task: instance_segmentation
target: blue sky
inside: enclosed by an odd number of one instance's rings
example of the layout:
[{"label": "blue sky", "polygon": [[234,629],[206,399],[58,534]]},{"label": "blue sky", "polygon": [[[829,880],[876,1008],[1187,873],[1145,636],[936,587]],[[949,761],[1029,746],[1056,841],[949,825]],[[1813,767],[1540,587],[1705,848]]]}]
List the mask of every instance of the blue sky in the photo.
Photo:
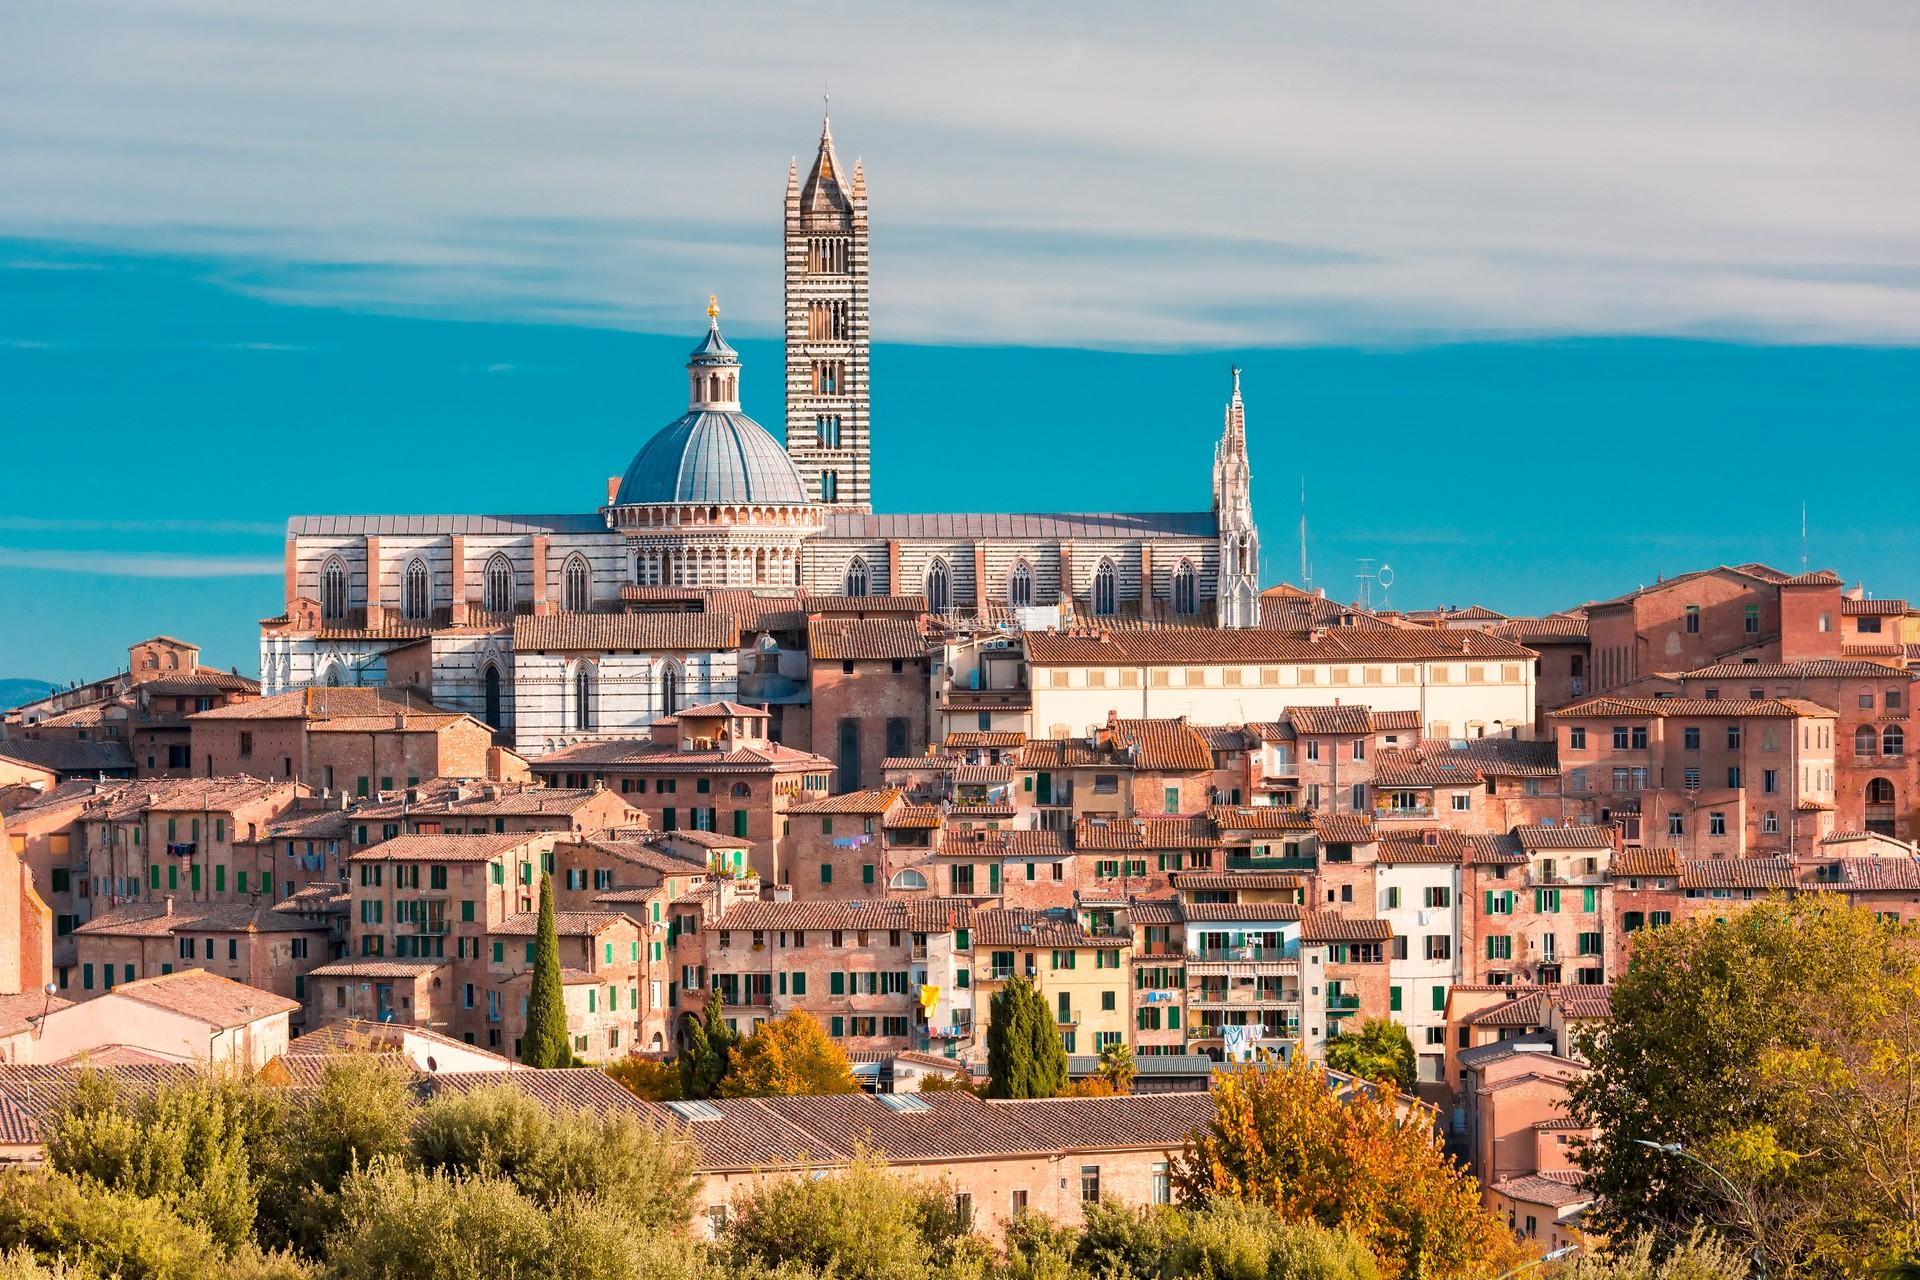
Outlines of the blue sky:
[{"label": "blue sky", "polygon": [[1149,6],[976,6],[939,14],[860,5],[715,11],[584,4],[557,14],[489,4],[333,5],[320,14],[210,1],[13,6],[0,31],[0,412],[15,469],[0,516],[0,674],[66,679],[106,670],[130,640],[159,630],[201,638],[212,661],[253,665],[254,620],[277,609],[280,527],[291,512],[585,509],[681,399],[679,364],[714,290],[748,362],[746,408],[777,432],[778,195],[789,157],[811,151],[825,66],[843,158],[864,157],[874,198],[877,484],[886,509],[1158,509],[1202,504],[1229,363],[1245,364],[1266,578],[1298,577],[1298,484],[1308,481],[1315,580],[1348,595],[1360,555],[1393,563],[1396,605],[1479,600],[1513,612],[1568,605],[1714,560],[1799,561],[1799,502],[1808,502],[1811,557],[1884,594],[1911,594],[1920,501],[1895,474],[1920,415],[1920,16],[1904,5],[1475,4],[1273,5],[1199,22]]}]

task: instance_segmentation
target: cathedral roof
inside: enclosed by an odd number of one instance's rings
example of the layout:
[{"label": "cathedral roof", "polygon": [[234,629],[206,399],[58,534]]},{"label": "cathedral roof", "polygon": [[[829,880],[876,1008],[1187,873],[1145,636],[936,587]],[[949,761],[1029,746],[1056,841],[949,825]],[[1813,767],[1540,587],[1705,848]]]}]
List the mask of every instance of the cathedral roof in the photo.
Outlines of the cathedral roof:
[{"label": "cathedral roof", "polygon": [[689,411],[657,433],[634,457],[618,489],[614,504],[739,503],[803,504],[808,501],[805,485],[787,453],[764,429],[742,412],[700,409]]}]

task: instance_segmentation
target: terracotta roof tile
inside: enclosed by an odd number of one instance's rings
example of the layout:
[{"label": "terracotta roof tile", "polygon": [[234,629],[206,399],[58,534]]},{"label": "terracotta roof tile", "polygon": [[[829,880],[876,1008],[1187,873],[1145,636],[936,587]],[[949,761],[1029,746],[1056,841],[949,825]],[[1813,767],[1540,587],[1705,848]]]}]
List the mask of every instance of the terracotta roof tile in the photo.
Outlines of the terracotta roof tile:
[{"label": "terracotta roof tile", "polygon": [[1578,1180],[1583,1176],[1577,1171],[1549,1171],[1508,1176],[1493,1182],[1488,1189],[1517,1201],[1548,1206],[1559,1210],[1594,1200],[1594,1195]]},{"label": "terracotta roof tile", "polygon": [[203,1020],[218,1027],[237,1027],[277,1013],[297,1011],[300,1004],[287,998],[195,968],[124,983],[114,988],[113,996]]},{"label": "terracotta roof tile", "polygon": [[682,750],[644,738],[611,738],[586,741],[545,754],[533,763],[534,770],[544,776],[584,769],[627,769],[682,772],[829,771],[834,767],[831,760],[777,743],[726,750]]},{"label": "terracotta roof tile", "polygon": [[1285,714],[1298,734],[1321,735],[1365,735],[1373,731],[1370,710],[1364,705],[1349,705],[1288,707]]},{"label": "terracotta roof tile", "polygon": [[1685,672],[1675,673],[1673,678],[1681,680],[1747,680],[1847,679],[1860,678],[1873,679],[1916,678],[1898,667],[1865,660],[1817,659],[1788,663],[1719,663]]},{"label": "terracotta roof tile", "polygon": [[1588,622],[1585,616],[1561,616],[1515,619],[1492,628],[1491,633],[1525,645],[1583,640],[1588,638]]},{"label": "terracotta roof tile", "polygon": [[1212,756],[1205,737],[1183,719],[1128,719],[1112,718],[1110,722],[1117,745],[1129,752],[1136,768],[1152,771],[1190,772],[1209,770],[1212,766]]},{"label": "terracotta roof tile", "polygon": [[707,929],[752,930],[898,930],[918,932],[944,932],[968,926],[974,913],[968,900],[959,898],[926,898],[918,899],[878,899],[859,901],[825,900],[790,902],[745,902],[732,905]]},{"label": "terracotta roof tile", "polygon": [[245,903],[207,904],[185,903],[170,912],[164,903],[143,903],[114,908],[74,928],[75,935],[123,937],[159,937],[181,932],[283,933],[325,931],[326,925],[264,906]]},{"label": "terracotta roof tile", "polygon": [[315,686],[213,708],[188,718],[197,721],[292,719],[318,721],[338,717],[390,717],[400,714],[420,714],[458,717],[459,713],[437,706],[421,692],[404,687],[364,686]]},{"label": "terracotta roof tile", "polygon": [[1550,716],[1562,719],[1608,717],[1635,718],[1692,718],[1834,716],[1833,711],[1797,699],[1760,699],[1629,698],[1600,696],[1553,711]]},{"label": "terracotta roof tile", "polygon": [[[595,936],[609,928],[629,921],[624,913],[606,912],[555,911],[557,934],[564,936]],[[538,932],[539,916],[534,911],[506,915],[488,927],[487,933],[518,937],[536,937]]]},{"label": "terracotta roof tile", "polygon": [[1600,850],[1614,847],[1618,830],[1611,825],[1582,824],[1558,826],[1520,826],[1513,829],[1512,833],[1524,849],[1583,850]]},{"label": "terracotta roof tile", "polygon": [[1783,860],[1771,858],[1735,858],[1731,859],[1688,859],[1682,862],[1678,886],[1683,889],[1790,889],[1798,887],[1799,882],[1792,865]]},{"label": "terracotta roof tile", "polygon": [[1300,832],[1316,830],[1315,814],[1306,809],[1284,806],[1218,806],[1209,810],[1208,815],[1221,830],[1250,831],[1289,831]]},{"label": "terracotta roof tile", "polygon": [[988,947],[1083,948],[1112,949],[1132,947],[1131,934],[1100,934],[1088,932],[1072,914],[1011,909],[988,909],[974,912],[972,942],[976,948]]},{"label": "terracotta roof tile", "polygon": [[1678,877],[1680,870],[1680,861],[1676,851],[1669,848],[1623,848],[1613,854],[1609,862],[1610,876],[1616,879],[1623,877],[1642,878]]},{"label": "terracotta roof tile", "polygon": [[1178,906],[1185,921],[1192,923],[1272,922],[1301,921],[1305,910],[1298,904],[1270,902],[1260,903],[1183,903]]},{"label": "terracotta roof tile", "polygon": [[449,968],[445,962],[388,960],[370,958],[354,958],[335,961],[319,966],[310,972],[309,978],[392,978],[413,979]]},{"label": "terracotta roof tile", "polygon": [[601,614],[564,612],[538,616],[518,616],[513,621],[514,647],[519,652],[550,650],[720,651],[739,648],[739,628],[731,615],[711,613],[659,612]]},{"label": "terracotta roof tile", "polygon": [[918,659],[927,653],[928,643],[917,621],[903,616],[852,620],[813,620],[809,626],[809,653],[815,661]]},{"label": "terracotta roof tile", "polygon": [[1315,815],[1313,825],[1322,843],[1360,845],[1372,843],[1377,839],[1371,818],[1368,814],[1338,813],[1323,813]]},{"label": "terracotta roof tile", "polygon": [[1456,832],[1437,829],[1423,832],[1385,835],[1380,840],[1377,859],[1381,865],[1459,865],[1469,850],[1468,842]]},{"label": "terracotta roof tile", "polygon": [[1317,912],[1305,917],[1302,928],[1301,941],[1306,944],[1385,941],[1393,936],[1391,922],[1375,918],[1351,918],[1328,912]]},{"label": "terracotta roof tile", "polygon": [[1902,615],[1908,612],[1907,601],[1900,599],[1843,599],[1840,604],[1840,613],[1844,616],[1893,616]]},{"label": "terracotta roof tile", "polygon": [[538,835],[527,833],[499,833],[476,835],[403,835],[352,853],[345,860],[354,863],[401,861],[448,862],[485,862],[538,839]]},{"label": "terracotta roof tile", "polygon": [[834,815],[838,814],[879,815],[902,803],[905,795],[898,787],[838,794],[791,806],[785,811],[790,815]]},{"label": "terracotta roof tile", "polygon": [[1170,875],[1170,881],[1178,891],[1288,891],[1301,889],[1305,883],[1299,876],[1270,872],[1183,872]]},{"label": "terracotta roof tile", "polygon": [[1026,743],[1026,735],[1021,731],[1004,730],[1000,731],[949,731],[944,738],[944,746],[949,749],[972,749],[1017,748]]}]

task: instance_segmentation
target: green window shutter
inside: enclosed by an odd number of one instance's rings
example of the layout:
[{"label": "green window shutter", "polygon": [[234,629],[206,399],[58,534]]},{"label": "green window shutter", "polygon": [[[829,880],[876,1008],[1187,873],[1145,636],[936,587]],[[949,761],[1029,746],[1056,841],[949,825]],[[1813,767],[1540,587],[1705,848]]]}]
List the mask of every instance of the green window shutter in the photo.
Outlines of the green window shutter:
[{"label": "green window shutter", "polygon": [[493,863],[490,868],[491,878],[491,882],[496,885],[500,885],[504,884],[504,867],[499,863]]},{"label": "green window shutter", "polygon": [[835,1038],[844,1038],[844,1020],[842,1016],[835,1015],[830,1018],[830,1035]]},{"label": "green window shutter", "polygon": [[475,918],[475,902],[471,900],[461,900],[461,921],[466,922],[473,922]]},{"label": "green window shutter", "polygon": [[830,976],[829,994],[839,996],[846,994],[845,982],[846,974],[842,971],[831,971]]},{"label": "green window shutter", "polygon": [[1494,935],[1489,935],[1486,940],[1486,958],[1491,959],[1496,958],[1497,949],[1496,946],[1497,939]]},{"label": "green window shutter", "polygon": [[537,943],[530,942],[525,945],[525,959],[527,963],[531,964],[535,958]]},{"label": "green window shutter", "polygon": [[1002,878],[1002,867],[997,863],[988,865],[989,877],[989,893],[1000,893]]},{"label": "green window shutter", "polygon": [[862,883],[866,885],[872,885],[875,881],[875,866],[869,862],[862,865]]},{"label": "green window shutter", "polygon": [[832,883],[832,867],[830,863],[822,863],[820,866],[820,881],[823,885]]},{"label": "green window shutter", "polygon": [[588,991],[589,1013],[597,1011],[597,988],[589,987]]},{"label": "green window shutter", "polygon": [[167,889],[172,890],[177,889],[178,885],[178,867],[170,864],[167,868]]},{"label": "green window shutter", "polygon": [[260,878],[261,892],[270,896],[273,892],[273,873],[270,871],[261,871]]},{"label": "green window shutter", "polygon": [[1597,910],[1597,899],[1598,889],[1590,887],[1583,889],[1583,911],[1591,913]]},{"label": "green window shutter", "polygon": [[92,990],[94,986],[94,966],[90,963],[82,965],[82,988],[88,990]]},{"label": "green window shutter", "polygon": [[1398,1012],[1402,1010],[1402,988],[1396,985],[1390,987],[1390,998],[1389,1007],[1391,1012]]},{"label": "green window shutter", "polygon": [[1437,984],[1432,990],[1432,1011],[1437,1012],[1444,1012],[1446,1001],[1446,987]]},{"label": "green window shutter", "polygon": [[246,871],[242,870],[236,872],[236,892],[241,895],[246,895],[248,879]]},{"label": "green window shutter", "polygon": [[782,997],[788,995],[788,976],[786,971],[782,970],[778,975],[778,980],[777,984],[778,992]]},{"label": "green window shutter", "polygon": [[194,892],[199,892],[201,885],[201,869],[199,865],[195,863],[190,870],[190,889]]},{"label": "green window shutter", "polygon": [[1488,889],[1485,894],[1485,914],[1490,915],[1494,913],[1494,891]]},{"label": "green window shutter", "polygon": [[1167,1025],[1169,1029],[1174,1030],[1180,1029],[1180,1010],[1176,1005],[1167,1009]]},{"label": "green window shutter", "polygon": [[604,962],[608,964],[613,964],[613,945],[610,941],[604,944]]},{"label": "green window shutter", "polygon": [[158,890],[160,881],[160,869],[158,864],[150,865],[150,887]]},{"label": "green window shutter", "polygon": [[749,810],[735,810],[734,817],[734,835],[744,838],[748,835]]},{"label": "green window shutter", "polygon": [[497,941],[492,944],[492,961],[497,964],[504,963],[504,943]]},{"label": "green window shutter", "polygon": [[807,974],[803,971],[793,971],[792,976],[792,991],[795,996],[803,996],[807,994]]},{"label": "green window shutter", "polygon": [[638,962],[640,958],[640,944],[637,939],[632,942],[631,947],[630,959],[635,962]]}]

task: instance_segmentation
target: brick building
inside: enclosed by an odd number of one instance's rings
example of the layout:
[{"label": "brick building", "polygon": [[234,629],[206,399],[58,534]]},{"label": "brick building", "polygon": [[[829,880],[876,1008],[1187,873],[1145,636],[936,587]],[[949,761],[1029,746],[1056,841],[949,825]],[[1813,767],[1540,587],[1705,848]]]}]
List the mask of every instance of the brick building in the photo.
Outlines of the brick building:
[{"label": "brick building", "polygon": [[425,778],[493,778],[500,769],[491,729],[468,715],[442,710],[412,689],[316,687],[287,692],[191,715],[193,761],[206,777],[239,774],[297,780],[316,790],[364,796],[416,785]]}]

